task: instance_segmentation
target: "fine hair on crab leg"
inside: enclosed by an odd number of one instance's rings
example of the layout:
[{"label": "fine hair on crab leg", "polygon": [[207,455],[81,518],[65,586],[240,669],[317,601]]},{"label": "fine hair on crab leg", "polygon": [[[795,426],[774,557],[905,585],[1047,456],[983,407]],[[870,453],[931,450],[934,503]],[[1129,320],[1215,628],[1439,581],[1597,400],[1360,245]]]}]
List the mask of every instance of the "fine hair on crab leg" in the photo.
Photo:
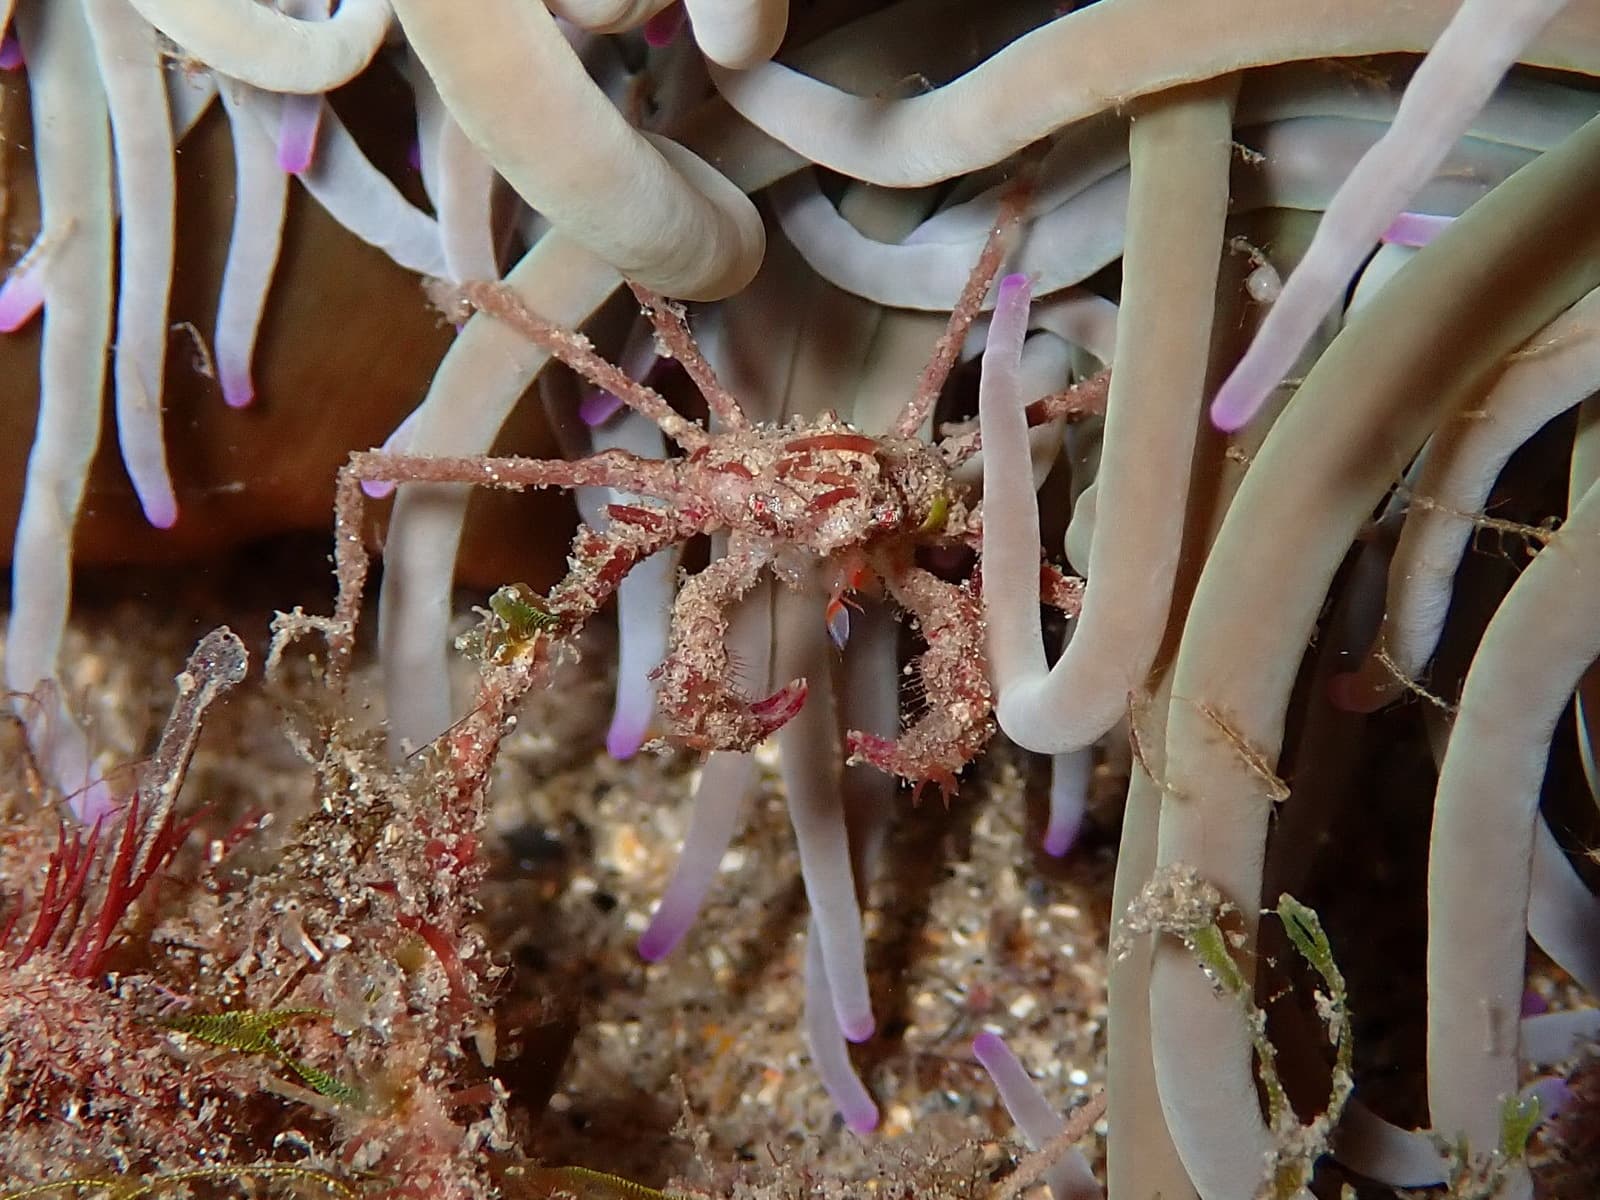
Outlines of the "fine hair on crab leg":
[{"label": "fine hair on crab leg", "polygon": [[[472,20],[462,20],[456,6],[431,0],[400,0],[394,5],[409,42],[433,78],[447,107],[508,183],[556,227],[614,265],[623,274],[657,291],[691,300],[720,298],[746,285],[759,264],[766,239],[760,217],[745,194],[705,162],[673,143],[635,131],[588,76],[544,5],[514,0],[475,0]],[[506,122],[502,115],[518,102],[530,77],[540,79],[540,116],[538,121]]]},{"label": "fine hair on crab leg", "polygon": [[272,279],[279,258],[288,199],[288,179],[276,162],[272,139],[254,114],[243,110],[261,95],[251,88],[248,100],[243,94],[249,85],[226,80],[218,90],[230,125],[235,172],[234,213],[218,301],[214,345],[219,383],[225,403],[233,408],[247,407],[255,397],[252,363]]},{"label": "fine hair on crab leg", "polygon": [[1005,313],[997,306],[980,384],[980,419],[985,448],[985,608],[999,724],[1019,745],[1048,754],[1087,746],[1111,729],[1149,673],[1167,619],[1182,537],[1183,513],[1199,421],[1227,201],[1233,86],[1223,81],[1191,88],[1136,116],[1130,137],[1132,190],[1115,370],[1111,377],[1096,503],[1100,521],[1114,521],[1119,536],[1093,540],[1086,577],[1090,581],[1075,636],[1052,669],[1046,663],[1038,603],[1039,516],[1026,459],[1026,425],[1016,388],[1021,329],[1026,321],[1026,286],[1013,275],[1001,285],[1011,298]]},{"label": "fine hair on crab leg", "polygon": [[163,440],[161,408],[168,329],[168,307],[173,270],[176,193],[173,132],[168,114],[163,64],[156,31],[122,0],[84,0],[83,5],[108,103],[116,165],[117,202],[120,208],[119,283],[113,368],[114,403],[121,455],[147,520],[156,528],[169,529],[179,518]]},{"label": "fine hair on crab leg", "polygon": [[1328,207],[1311,246],[1285,284],[1249,350],[1222,385],[1212,403],[1212,421],[1223,430],[1233,430],[1250,420],[1287,373],[1319,322],[1342,295],[1354,273],[1388,225],[1436,170],[1522,51],[1567,0],[1464,0],[1410,81],[1389,130],[1354,169]]},{"label": "fine hair on crab leg", "polygon": [[1366,711],[1396,697],[1407,682],[1419,676],[1437,646],[1450,604],[1453,579],[1496,479],[1514,452],[1552,418],[1587,398],[1600,379],[1600,293],[1590,293],[1550,323],[1514,354],[1486,396],[1468,412],[1457,413],[1429,442],[1415,486],[1400,501],[1410,503],[1389,570],[1388,602],[1374,653],[1355,674],[1335,682],[1343,704]]},{"label": "fine hair on crab leg", "polygon": [[[1484,633],[1469,671],[1439,778],[1428,861],[1428,1096],[1433,1128],[1444,1136],[1479,1150],[1499,1144],[1502,1103],[1519,1085],[1517,1024],[1524,987],[1530,868],[1540,792],[1555,728],[1584,670],[1600,656],[1600,607],[1575,602],[1600,574],[1600,488],[1592,488],[1564,525],[1519,577]],[[1521,1159],[1506,1166],[1509,1181],[1498,1194],[1511,1200],[1532,1194],[1531,1180]]]},{"label": "fine hair on crab leg", "polygon": [[[1353,0],[1334,9],[1308,0],[1221,0],[1217,4],[1175,7],[1162,0],[1102,0],[1027,33],[950,83],[902,100],[849,93],[772,61],[739,73],[711,65],[710,74],[719,92],[747,121],[809,160],[851,177],[892,187],[913,187],[948,179],[994,164],[1067,124],[1104,112],[1109,97],[1121,106],[1152,93],[1249,68],[1288,61],[1427,51],[1457,7],[1454,0],[1397,5],[1388,0]],[[1526,44],[1520,55],[1523,62],[1592,74],[1600,67],[1600,17],[1588,5],[1572,4]]]},{"label": "fine hair on crab leg", "polygon": [[[1443,415],[1479,391],[1506,354],[1600,281],[1600,213],[1592,203],[1594,166],[1600,159],[1600,121],[1595,121],[1503,184],[1472,209],[1365,307],[1324,352],[1268,435],[1230,505],[1198,584],[1178,653],[1167,739],[1168,798],[1161,814],[1160,860],[1190,867],[1237,905],[1246,954],[1252,945],[1268,825],[1284,787],[1274,775],[1293,683],[1329,586],[1349,546],[1395,477]],[[1263,1125],[1247,1136],[1239,1121],[1257,1104],[1250,1035],[1238,1007],[1218,998],[1184,950],[1164,943],[1157,948],[1151,991],[1157,1074],[1175,1139],[1205,1200],[1228,1200],[1255,1187],[1271,1138]],[[1262,553],[1275,543],[1297,547],[1289,558]]]},{"label": "fine hair on crab leg", "polygon": [[264,90],[281,93],[326,93],[349,81],[365,69],[381,47],[393,17],[389,0],[342,0],[337,12],[325,21],[301,20],[255,0],[211,0],[199,5],[190,0],[127,0],[140,15],[188,54],[212,68]]},{"label": "fine hair on crab leg", "polygon": [[675,412],[660,393],[633,378],[595,352],[587,338],[541,317],[513,289],[504,285],[473,282],[462,285],[458,292],[471,306],[500,320],[580,375],[585,380],[622,400],[629,407],[654,421],[662,432],[690,452],[708,444],[706,430]]},{"label": "fine hair on crab leg", "polygon": [[[425,744],[450,724],[449,637],[454,566],[465,517],[468,488],[448,485],[401,487],[389,524],[379,606],[379,638],[393,748]],[[406,420],[412,430],[407,448],[418,453],[465,456],[487,453],[508,414],[550,356],[504,323],[485,316],[469,320],[443,357],[423,402]],[[575,328],[590,318],[621,282],[613,269],[552,231],[532,247],[507,275],[503,286],[516,290],[528,307]]]},{"label": "fine hair on crab leg", "polygon": [[31,69],[33,132],[44,236],[52,241],[44,288],[46,306],[40,367],[39,410],[13,552],[13,600],[6,640],[5,685],[23,697],[46,685],[42,705],[19,704],[34,754],[47,778],[70,797],[73,814],[90,822],[109,809],[111,794],[92,762],[85,739],[54,680],[71,596],[71,545],[88,469],[98,442],[105,377],[105,355],[84,348],[107,346],[111,337],[113,229],[111,159],[107,109],[81,4],[26,5],[17,15],[17,31]]}]

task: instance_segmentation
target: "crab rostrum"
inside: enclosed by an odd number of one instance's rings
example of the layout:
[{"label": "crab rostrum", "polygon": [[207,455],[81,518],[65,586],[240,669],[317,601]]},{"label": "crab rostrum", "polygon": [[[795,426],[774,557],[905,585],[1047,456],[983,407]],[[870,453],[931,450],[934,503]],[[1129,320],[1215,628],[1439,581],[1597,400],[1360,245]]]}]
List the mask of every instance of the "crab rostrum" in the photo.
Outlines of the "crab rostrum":
[{"label": "crab rostrum", "polygon": [[[950,794],[958,772],[979,753],[993,730],[983,624],[975,583],[943,580],[914,562],[921,545],[975,544],[979,528],[951,472],[976,447],[970,438],[934,445],[917,436],[1001,258],[997,237],[981,262],[913,398],[888,434],[870,435],[830,415],[774,427],[753,425],[698,353],[681,308],[635,287],[664,351],[678,360],[703,393],[719,427],[714,433],[676,413],[659,394],[601,358],[582,336],[542,320],[501,284],[468,284],[453,298],[505,321],[581,375],[655,421],[683,450],[682,456],[658,461],[613,449],[573,461],[512,458],[435,458],[358,451],[340,474],[340,628],[352,629],[366,560],[356,519],[362,482],[463,482],[503,488],[604,486],[663,503],[611,504],[606,528],[581,527],[573,540],[569,574],[543,598],[526,589],[505,592],[489,621],[500,622],[498,652],[547,654],[576,634],[637,562],[664,548],[702,534],[727,534],[727,553],[681,584],[673,606],[669,652],[656,673],[659,707],[672,740],[699,750],[750,750],[794,716],[806,699],[807,681],[794,679],[763,699],[739,694],[725,643],[729,609],[768,569],[795,587],[819,568],[834,581],[832,601],[819,617],[842,644],[844,596],[878,581],[917,625],[928,648],[916,664],[930,706],[893,739],[855,731],[846,736],[851,758]],[[335,658],[349,654],[349,639],[335,639]]]}]

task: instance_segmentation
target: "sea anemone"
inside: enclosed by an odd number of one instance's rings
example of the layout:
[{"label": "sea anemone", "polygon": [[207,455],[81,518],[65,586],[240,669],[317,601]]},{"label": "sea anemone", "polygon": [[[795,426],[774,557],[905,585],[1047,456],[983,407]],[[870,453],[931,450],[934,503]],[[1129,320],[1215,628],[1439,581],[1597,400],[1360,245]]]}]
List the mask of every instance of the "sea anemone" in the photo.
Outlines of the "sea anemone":
[{"label": "sea anemone", "polygon": [[[39,415],[16,542],[5,676],[46,776],[90,827],[115,803],[57,681],[74,534],[108,372],[125,468],[152,526],[182,522],[160,423],[176,228],[175,147],[217,94],[235,140],[236,214],[213,335],[222,398],[241,408],[259,391],[252,369],[292,174],[331,215],[409,270],[456,284],[491,276],[545,322],[596,328],[635,378],[666,367],[638,321],[602,312],[624,280],[684,301],[717,374],[761,423],[834,412],[859,430],[882,431],[908,395],[1004,205],[1025,193],[1028,222],[962,356],[983,361],[977,399],[986,634],[1000,728],[1058,772],[1045,849],[1064,854],[1077,834],[1098,745],[1126,742],[1133,756],[1114,901],[1123,950],[1111,976],[1108,1171],[1112,1197],[1302,1195],[1301,1180],[1262,1172],[1306,1152],[1259,1105],[1257,1010],[1214,986],[1226,958],[1246,989],[1281,982],[1258,924],[1262,904],[1314,876],[1372,712],[1403,696],[1436,703],[1437,791],[1428,857],[1404,869],[1428,881],[1426,1085],[1430,1125],[1456,1159],[1354,1101],[1332,1139],[1333,1155],[1366,1175],[1411,1187],[1474,1171],[1507,1200],[1531,1193],[1513,1102],[1549,1019],[1520,1023],[1527,933],[1585,990],[1597,987],[1593,894],[1540,800],[1554,739],[1573,738],[1594,784],[1596,606],[1578,602],[1597,572],[1595,288],[1599,287],[1600,21],[1595,6],[1539,0],[1164,3],[1132,0],[974,12],[949,0],[911,0],[847,19],[771,0],[690,0],[687,39],[655,0],[285,0],[17,0],[14,33],[31,84],[41,229],[0,292],[0,320],[13,329],[44,305]],[[802,674],[823,681],[777,738],[813,916],[805,956],[807,1035],[819,1074],[852,1129],[869,1130],[878,1114],[844,1042],[871,1032],[860,910],[894,800],[886,778],[841,765],[839,722],[894,735],[900,653],[891,616],[870,605],[846,636],[824,581],[752,591],[727,638],[738,686],[756,693]],[[460,716],[449,690],[454,571],[467,499],[459,483],[402,484],[386,538],[378,637],[395,752],[431,743]],[[551,356],[512,324],[459,312],[463,322],[389,451],[453,459],[483,456]],[[706,763],[681,865],[640,947],[657,959],[684,936],[737,826],[753,763],[722,751]],[[410,202],[322,98],[382,57],[395,58],[410,86],[427,211]],[[618,599],[623,651],[610,747],[627,755],[646,739],[676,564],[658,557]],[[1502,469],[1543,425],[1562,418],[1564,496],[1526,506],[1561,528],[1485,513]],[[613,446],[664,456],[660,437],[589,399],[580,429],[573,396],[541,384],[574,454]],[[1490,529],[1538,551],[1469,618],[1459,566],[1473,531]],[[1040,611],[1040,563],[1062,553],[1088,580],[1081,612],[1052,664]],[[1030,423],[1028,404],[1110,366],[1103,418]],[[1170,910],[1210,895],[1224,956],[1198,966]],[[1016,1071],[986,1042],[1002,1090],[1019,1094]],[[971,412],[959,383],[938,419]],[[594,496],[579,497],[586,525],[604,520]]]}]

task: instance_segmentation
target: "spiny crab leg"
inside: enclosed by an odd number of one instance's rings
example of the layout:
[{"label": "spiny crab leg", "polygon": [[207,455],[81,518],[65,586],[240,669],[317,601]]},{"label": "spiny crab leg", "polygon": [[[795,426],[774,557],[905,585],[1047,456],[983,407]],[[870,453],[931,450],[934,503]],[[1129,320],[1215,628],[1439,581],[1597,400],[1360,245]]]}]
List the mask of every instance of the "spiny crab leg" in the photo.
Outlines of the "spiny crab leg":
[{"label": "spiny crab leg", "polygon": [[751,750],[793,717],[806,699],[806,680],[794,679],[764,699],[751,701],[728,686],[732,671],[725,643],[729,608],[755,585],[768,557],[764,551],[735,535],[726,555],[683,583],[674,603],[669,653],[652,677],[658,681],[658,704],[675,737],[692,747],[704,750]]},{"label": "spiny crab leg", "polygon": [[917,621],[928,649],[917,661],[917,671],[929,708],[893,740],[857,730],[846,734],[846,745],[852,763],[862,761],[912,782],[915,795],[929,782],[938,785],[947,802],[956,785],[956,774],[982,750],[992,732],[993,695],[988,678],[981,607],[975,591],[966,585],[947,582],[912,564],[908,553],[879,564],[882,576],[894,601]]},{"label": "spiny crab leg", "polygon": [[903,437],[915,437],[937,401],[967,334],[982,307],[982,303],[1001,267],[1010,246],[1011,234],[1020,222],[1027,204],[1027,188],[1016,187],[1001,201],[1000,212],[989,234],[981,254],[951,314],[950,319],[919,379],[916,392],[897,417],[891,432]]},{"label": "spiny crab leg", "polygon": [[671,510],[630,504],[612,504],[605,509],[609,522],[603,530],[582,525],[574,537],[569,558],[570,571],[550,592],[543,604],[555,621],[554,632],[561,637],[575,633],[610,598],[625,577],[640,562],[655,553],[704,531],[700,526]]},{"label": "spiny crab leg", "polygon": [[488,314],[510,326],[592,384],[654,421],[663,432],[687,452],[708,446],[709,436],[705,429],[676,412],[659,392],[636,380],[595,352],[589,340],[582,334],[563,328],[535,313],[518,294],[501,283],[469,282],[457,288],[442,284],[436,285],[429,294],[445,313],[459,315],[463,304]]},{"label": "spiny crab leg", "polygon": [[528,690],[546,680],[554,646],[574,634],[609,597],[632,568],[648,556],[699,531],[667,510],[630,505],[608,506],[609,524],[602,530],[583,526],[573,541],[569,574],[543,599],[521,584],[502,588],[490,598],[490,615],[473,635],[483,664],[477,702],[465,718],[444,735],[443,740],[455,763],[457,776],[474,787],[482,787],[500,741],[509,727],[509,718]]},{"label": "spiny crab leg", "polygon": [[[355,451],[338,474],[335,504],[335,565],[339,591],[329,641],[331,670],[336,678],[346,669],[353,649],[355,628],[370,561],[362,534],[361,517],[365,501],[360,484],[370,482],[427,482],[467,484],[513,490],[543,487],[605,486],[651,496],[673,503],[680,501],[676,468],[670,460],[647,459],[617,449],[574,461],[519,458],[456,458],[390,454],[379,451]],[[660,548],[690,535],[677,520],[666,518]],[[615,525],[617,510],[641,514],[640,521],[664,514],[637,506],[612,506]],[[608,584],[612,589],[629,568],[624,566]],[[578,540],[595,531],[584,529]],[[588,611],[603,603],[603,595]]]},{"label": "spiny crab leg", "polygon": [[[1024,412],[1029,430],[1058,419],[1074,422],[1088,416],[1105,414],[1112,368],[1107,368],[1028,404]],[[964,464],[982,449],[981,430],[975,417],[970,421],[944,427],[945,439],[941,444],[941,450],[948,464],[953,468]]]},{"label": "spiny crab leg", "polygon": [[639,301],[657,334],[661,347],[681,364],[707,402],[710,413],[717,418],[725,431],[750,429],[750,422],[736,398],[724,387],[699,349],[689,329],[682,306],[630,281],[629,286]]}]

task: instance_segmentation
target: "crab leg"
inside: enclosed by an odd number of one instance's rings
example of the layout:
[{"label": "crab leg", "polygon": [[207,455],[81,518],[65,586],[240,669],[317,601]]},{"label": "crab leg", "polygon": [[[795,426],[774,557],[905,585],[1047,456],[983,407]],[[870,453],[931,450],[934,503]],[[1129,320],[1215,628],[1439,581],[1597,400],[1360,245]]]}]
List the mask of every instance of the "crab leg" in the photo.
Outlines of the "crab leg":
[{"label": "crab leg", "polygon": [[[356,451],[338,474],[335,504],[335,566],[338,594],[329,641],[331,670],[337,677],[349,663],[362,592],[371,563],[360,523],[365,501],[361,488],[362,482],[433,482],[471,484],[515,490],[531,487],[605,486],[674,502],[680,499],[675,468],[669,461],[642,458],[618,449],[574,461],[517,458],[454,458],[388,454],[377,451]],[[610,577],[611,567],[602,573],[609,579],[604,594],[585,611],[585,616],[600,605],[632,565],[630,560]],[[669,520],[659,534],[663,539],[657,549],[688,536],[678,522]],[[629,541],[643,541],[633,523],[623,519],[616,537]],[[574,614],[583,609],[583,602],[574,594],[563,601]],[[656,514],[656,510],[633,506],[612,506],[626,513]],[[577,568],[553,594],[559,594],[579,573]],[[594,531],[580,530],[579,541]]]},{"label": "crab leg", "polygon": [[509,457],[439,457],[367,451],[353,452],[341,475],[350,474],[359,482],[435,482],[468,484],[511,490],[530,488],[599,486],[673,502],[681,499],[676,470],[669,460],[642,457],[627,451],[612,449],[574,460]]},{"label": "crab leg", "polygon": [[656,333],[661,346],[683,367],[707,402],[710,413],[718,419],[725,430],[741,430],[750,428],[750,422],[736,398],[724,387],[696,344],[688,325],[683,307],[666,299],[630,280],[629,285],[642,306]]},{"label": "crab leg", "polygon": [[688,580],[679,591],[673,609],[671,644],[667,656],[652,677],[657,680],[659,709],[675,736],[696,749],[750,751],[793,717],[806,699],[806,680],[794,679],[764,699],[751,701],[730,688],[731,665],[725,643],[728,626],[727,609],[754,586],[767,559],[766,552],[735,535],[725,555]]},{"label": "crab leg", "polygon": [[[596,354],[588,338],[548,321],[533,311],[517,292],[502,284],[474,282],[461,285],[458,296],[468,304],[504,322],[595,386],[612,395],[657,424],[661,431],[688,452],[707,445],[710,437],[705,429],[673,410],[662,395]],[[454,297],[447,291],[440,298],[447,304]]]},{"label": "crab leg", "polygon": [[976,318],[1010,247],[1011,235],[1023,216],[1028,196],[1025,188],[1015,188],[1001,201],[1000,212],[974,268],[950,316],[949,321],[919,379],[916,393],[896,418],[892,432],[905,437],[915,437],[933,408],[948,377],[968,331]]},{"label": "crab leg", "polygon": [[546,603],[549,612],[559,620],[558,637],[574,633],[609,599],[632,568],[655,553],[704,531],[698,524],[670,510],[627,504],[612,504],[605,509],[609,522],[603,530],[581,525],[572,543],[569,574],[550,591]]},{"label": "crab leg", "polygon": [[980,602],[970,587],[947,582],[912,564],[909,555],[901,554],[887,561],[880,560],[882,577],[893,599],[915,619],[929,648],[917,661],[918,674],[930,707],[894,740],[861,731],[851,731],[845,736],[851,762],[863,761],[911,781],[917,793],[929,782],[937,784],[947,800],[954,791],[956,774],[981,751],[992,731],[992,693],[988,679]]}]

